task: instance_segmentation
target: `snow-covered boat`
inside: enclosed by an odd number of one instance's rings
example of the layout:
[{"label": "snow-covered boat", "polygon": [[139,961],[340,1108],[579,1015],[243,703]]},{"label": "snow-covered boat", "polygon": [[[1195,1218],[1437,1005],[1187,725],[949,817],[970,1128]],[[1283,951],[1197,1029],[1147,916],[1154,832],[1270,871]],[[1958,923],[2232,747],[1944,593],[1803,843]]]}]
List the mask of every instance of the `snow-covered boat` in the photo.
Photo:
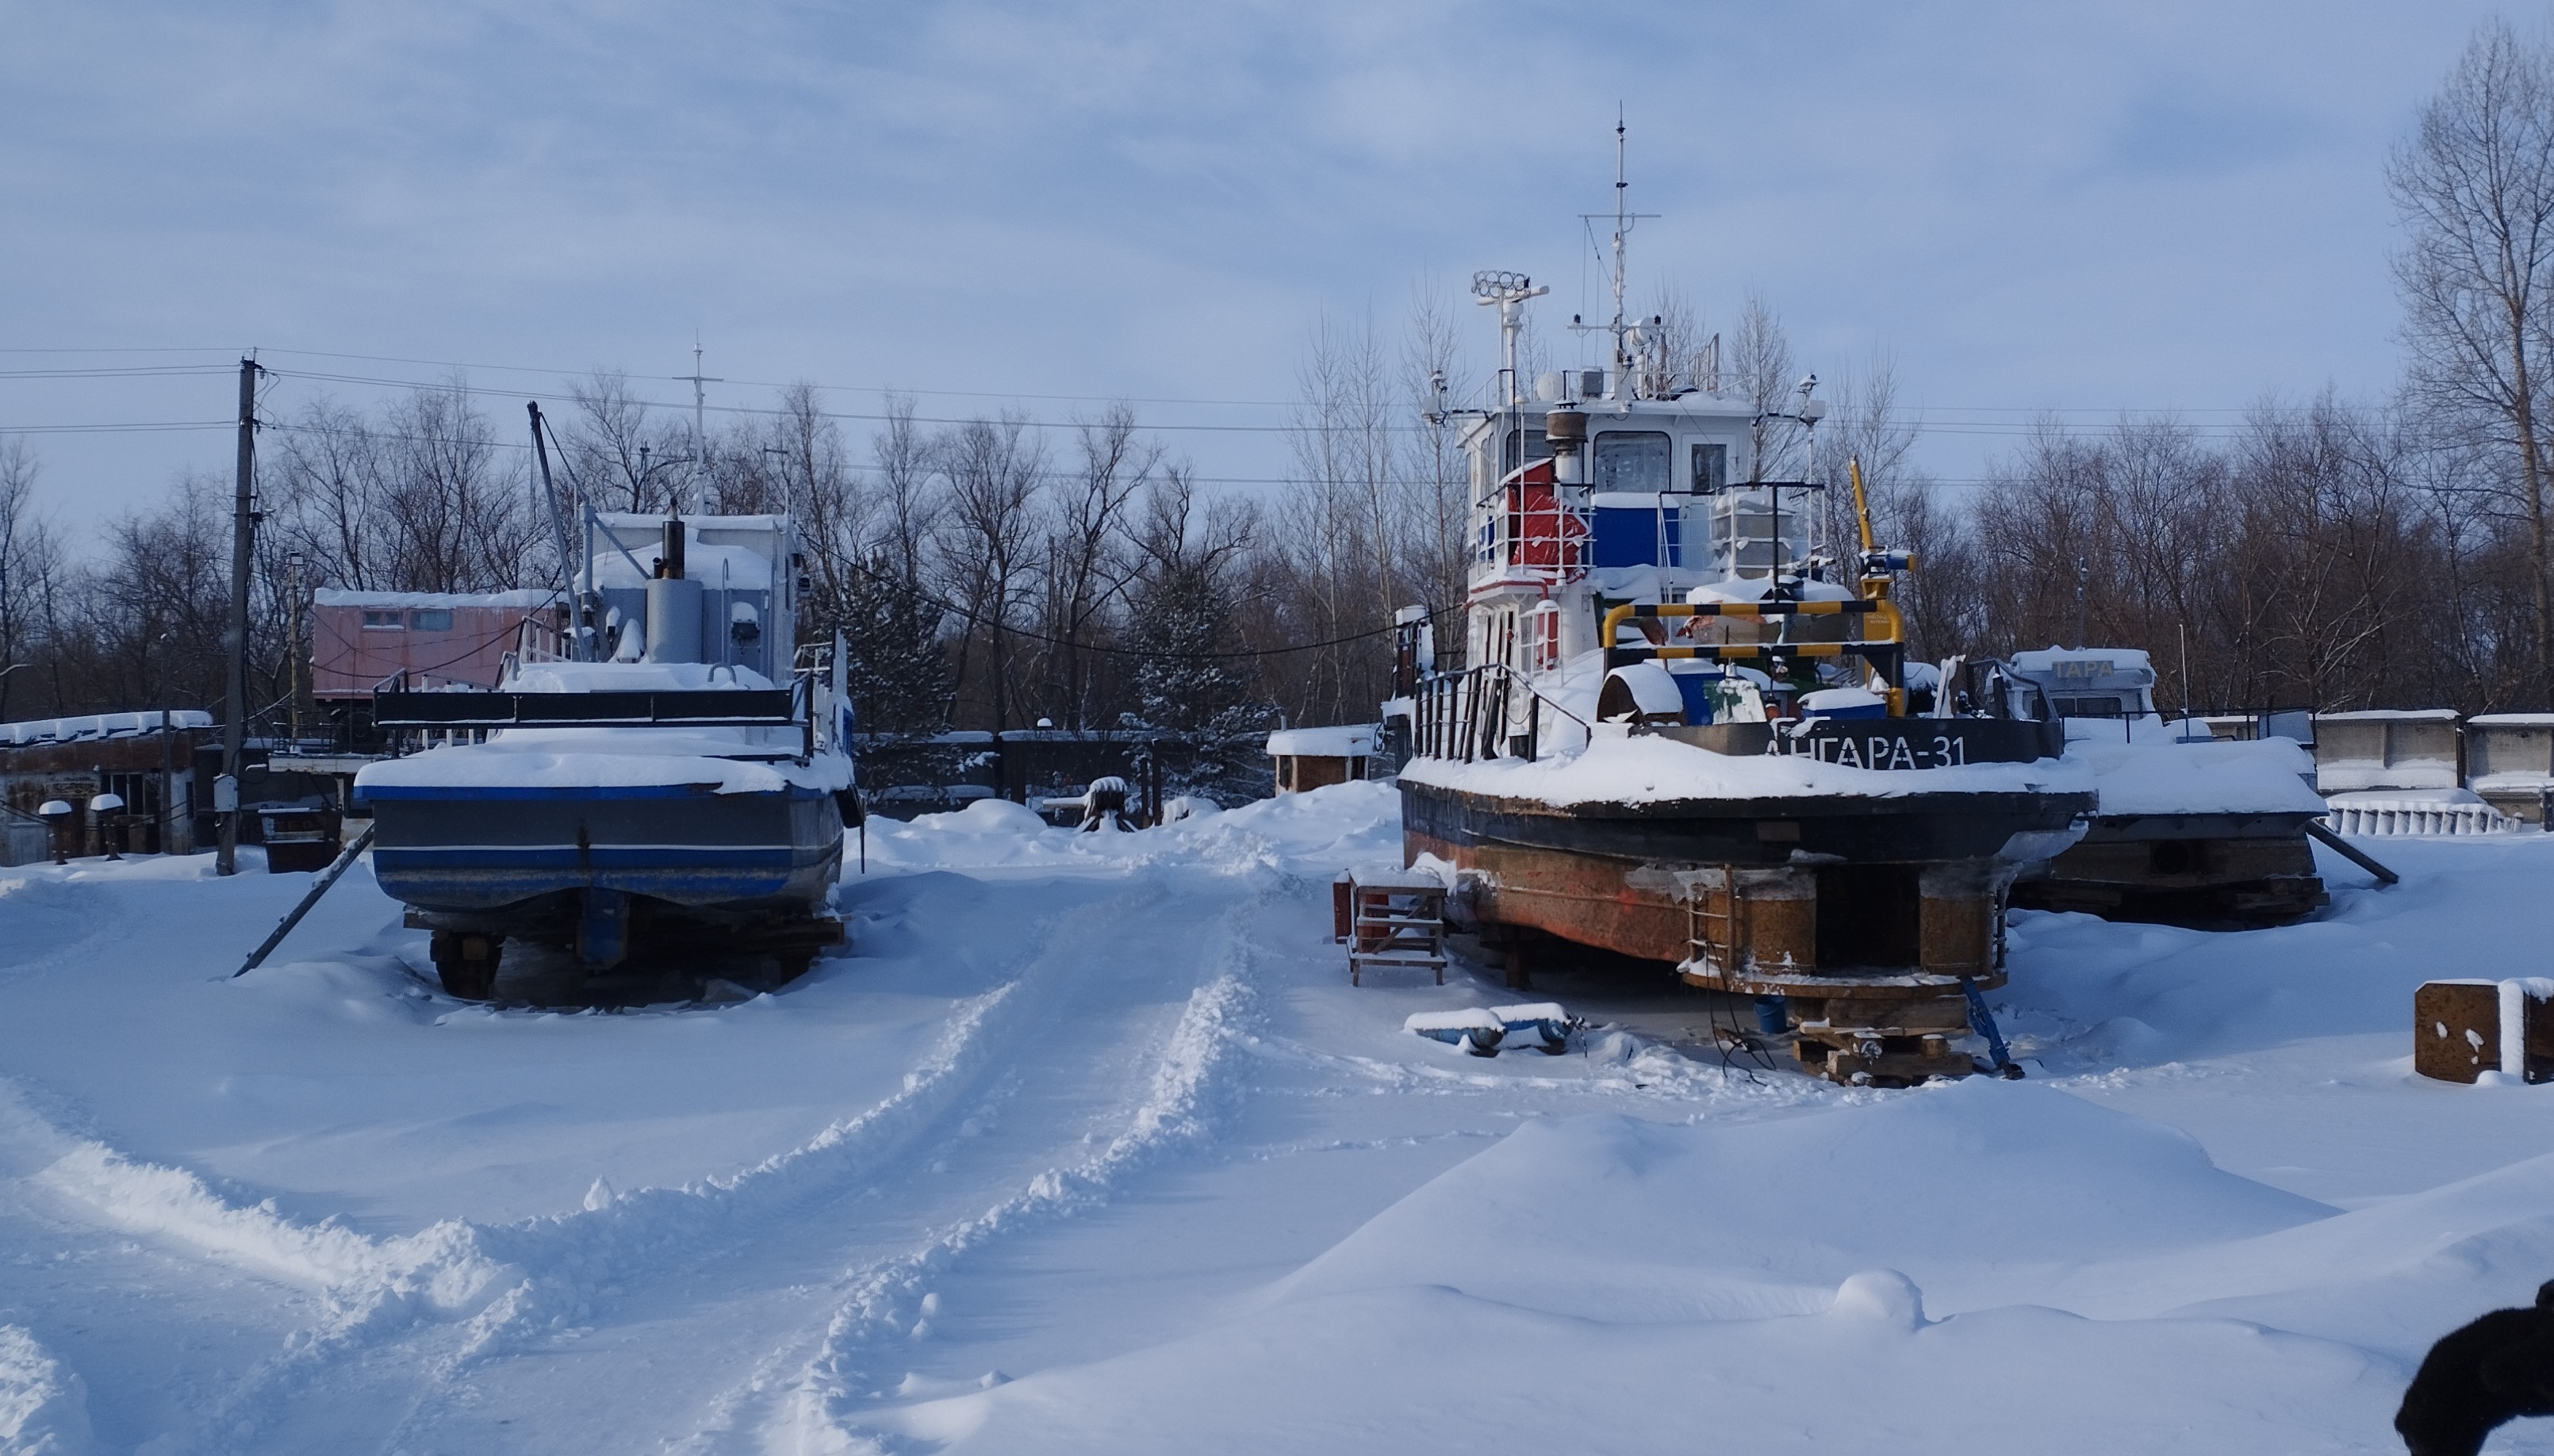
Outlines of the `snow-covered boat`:
[{"label": "snow-covered boat", "polygon": [[2064,758],[2060,725],[2009,717],[1949,717],[1932,701],[1932,669],[1906,661],[1905,628],[1889,590],[1906,554],[1827,539],[1809,504],[1825,482],[1773,477],[1824,414],[1809,378],[1792,397],[1761,407],[1709,376],[1682,379],[1656,338],[1621,314],[1623,217],[1617,221],[1611,367],[1542,376],[1527,395],[1515,368],[1522,307],[1542,290],[1515,275],[1481,274],[1473,289],[1500,313],[1503,365],[1485,408],[1453,412],[1470,469],[1474,549],[1464,613],[1464,668],[1434,672],[1425,621],[1408,620],[1401,659],[1417,670],[1385,714],[1412,753],[1400,776],[1408,860],[1440,863],[1455,880],[1454,912],[1501,938],[1525,931],[1674,964],[1689,984],[1758,997],[1764,1024],[1789,1027],[1803,1064],[1845,1081],[1965,1074],[1978,992],[2002,983],[2001,912],[2014,877],[2075,842],[2096,804],[2090,773]]},{"label": "snow-covered boat", "polygon": [[2199,723],[2168,723],[2153,704],[2155,675],[2147,653],[2132,648],[2053,648],[2016,653],[2003,662],[1967,664],[1968,696],[1982,710],[2063,723],[2069,755],[2092,770],[2099,803],[2085,839],[2024,876],[2011,892],[2017,907],[2089,912],[2112,919],[2205,926],[2281,924],[2303,918],[2328,901],[2309,841],[2311,828],[2328,807],[2313,787],[2315,762],[2305,747],[2286,738],[2217,739]]},{"label": "snow-covered boat", "polygon": [[376,817],[375,873],[384,890],[410,906],[409,925],[432,930],[432,957],[447,991],[473,999],[491,996],[508,941],[552,948],[588,973],[613,969],[634,955],[769,956],[784,979],[842,933],[825,908],[840,871],[845,826],[858,818],[838,644],[831,682],[795,667],[793,538],[785,516],[651,518],[597,513],[568,631],[533,613],[497,691],[381,691],[374,701],[379,725],[436,745],[364,768],[355,791]]}]

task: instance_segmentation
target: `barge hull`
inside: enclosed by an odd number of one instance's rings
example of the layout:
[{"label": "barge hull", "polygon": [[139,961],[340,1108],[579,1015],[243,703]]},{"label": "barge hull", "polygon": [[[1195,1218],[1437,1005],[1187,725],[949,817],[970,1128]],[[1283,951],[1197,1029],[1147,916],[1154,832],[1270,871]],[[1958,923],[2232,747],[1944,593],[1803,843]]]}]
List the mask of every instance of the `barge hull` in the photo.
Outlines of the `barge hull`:
[{"label": "barge hull", "polygon": [[818,792],[716,794],[681,785],[583,789],[388,789],[367,794],[377,819],[376,875],[385,892],[425,912],[483,917],[566,891],[614,890],[715,918],[815,913],[828,895],[842,852],[842,823],[832,796]]},{"label": "barge hull", "polygon": [[1966,1074],[1972,1064],[1952,1045],[1970,1031],[1969,996],[2002,984],[2000,924],[2005,894],[2022,868],[2059,853],[2081,836],[2093,805],[2090,793],[1914,794],[1885,799],[1840,796],[1559,807],[1403,782],[1405,857],[1434,856],[1458,870],[1457,912],[1481,924],[1530,928],[1577,944],[1673,964],[1689,985],[1781,1000],[1803,1067],[1845,1081]]},{"label": "barge hull", "polygon": [[2083,912],[2118,921],[2208,927],[2232,923],[2261,927],[2292,923],[2329,903],[2304,828],[2313,815],[2293,814],[2125,815],[2098,818],[2082,840],[2013,887],[2013,903],[2024,908]]}]

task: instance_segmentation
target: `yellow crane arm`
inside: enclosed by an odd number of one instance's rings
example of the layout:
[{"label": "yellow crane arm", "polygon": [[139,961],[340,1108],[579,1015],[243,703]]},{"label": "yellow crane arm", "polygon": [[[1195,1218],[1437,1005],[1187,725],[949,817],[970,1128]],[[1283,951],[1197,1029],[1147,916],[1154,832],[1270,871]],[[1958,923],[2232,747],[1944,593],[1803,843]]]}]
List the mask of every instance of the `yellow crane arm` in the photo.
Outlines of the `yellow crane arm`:
[{"label": "yellow crane arm", "polygon": [[1863,480],[1858,463],[1858,457],[1848,457],[1848,471],[1857,516],[1861,549],[1866,555],[1875,549],[1875,542]]}]

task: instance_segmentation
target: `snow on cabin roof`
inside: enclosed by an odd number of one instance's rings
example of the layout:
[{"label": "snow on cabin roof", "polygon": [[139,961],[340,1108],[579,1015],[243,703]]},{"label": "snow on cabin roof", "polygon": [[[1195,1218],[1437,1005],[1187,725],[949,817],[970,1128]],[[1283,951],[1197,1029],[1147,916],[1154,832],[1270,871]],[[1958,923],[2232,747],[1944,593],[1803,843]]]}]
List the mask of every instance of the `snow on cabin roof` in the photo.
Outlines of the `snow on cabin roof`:
[{"label": "snow on cabin roof", "polygon": [[[687,514],[680,517],[695,534],[705,527],[719,530],[769,531],[789,528],[790,516],[782,513],[761,514]],[[659,514],[616,511],[597,511],[595,517],[598,522],[618,532],[629,531],[653,532],[660,527],[665,517]]]},{"label": "snow on cabin roof", "polygon": [[2554,728],[2554,714],[2534,713],[2480,714],[2466,721],[2469,727]]},{"label": "snow on cabin roof", "polygon": [[1269,734],[1266,751],[1272,756],[1309,757],[1360,757],[1374,755],[1377,725],[1360,725],[1280,729]]},{"label": "snow on cabin roof", "polygon": [[509,610],[532,610],[560,599],[560,594],[551,590],[523,589],[475,594],[447,593],[370,592],[323,588],[313,592],[313,605],[321,607],[379,610],[397,610],[482,608]]},{"label": "snow on cabin roof", "polygon": [[2122,675],[2152,671],[2149,655],[2142,649],[2116,648],[2089,648],[2067,649],[2052,647],[2048,649],[2016,651],[2010,659],[2016,668],[2032,673],[2049,672],[2064,663],[2104,664],[2108,673]]},{"label": "snow on cabin roof", "polygon": [[213,717],[203,710],[151,710],[0,724],[0,746],[29,746],[52,742],[67,742],[129,736],[160,730],[164,722],[173,729],[203,729],[213,727]]},{"label": "snow on cabin roof", "polygon": [[2455,722],[2458,716],[2454,709],[2434,709],[2430,710],[2367,710],[2317,714],[2313,717],[2317,723],[2377,722]]},{"label": "snow on cabin roof", "polygon": [[[767,590],[772,584],[775,552],[786,552],[790,528],[788,515],[685,515],[684,575],[714,589],[723,585],[734,590]],[[599,588],[642,587],[661,550],[663,516],[618,512],[598,512],[595,519],[602,528],[595,541],[595,581]]]}]

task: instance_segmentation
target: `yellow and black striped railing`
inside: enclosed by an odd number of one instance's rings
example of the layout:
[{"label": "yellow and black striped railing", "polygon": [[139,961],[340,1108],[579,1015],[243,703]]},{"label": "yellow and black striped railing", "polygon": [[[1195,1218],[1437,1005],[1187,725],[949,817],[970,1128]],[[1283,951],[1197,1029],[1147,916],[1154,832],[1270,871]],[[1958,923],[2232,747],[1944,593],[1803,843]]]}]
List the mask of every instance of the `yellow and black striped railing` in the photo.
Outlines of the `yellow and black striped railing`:
[{"label": "yellow and black striped railing", "polygon": [[[1668,604],[1622,604],[1607,611],[1599,630],[1607,670],[1640,661],[1696,659],[1735,662],[1856,657],[1869,662],[1884,682],[1897,683],[1905,646],[1904,620],[1895,604],[1884,599],[1853,599],[1838,601]],[[1671,645],[1645,643],[1617,644],[1618,630],[1630,619],[1667,617],[1781,618],[1798,616],[1852,616],[1864,619],[1863,635],[1854,641]],[[1902,711],[1899,691],[1889,692],[1892,716]]]}]

